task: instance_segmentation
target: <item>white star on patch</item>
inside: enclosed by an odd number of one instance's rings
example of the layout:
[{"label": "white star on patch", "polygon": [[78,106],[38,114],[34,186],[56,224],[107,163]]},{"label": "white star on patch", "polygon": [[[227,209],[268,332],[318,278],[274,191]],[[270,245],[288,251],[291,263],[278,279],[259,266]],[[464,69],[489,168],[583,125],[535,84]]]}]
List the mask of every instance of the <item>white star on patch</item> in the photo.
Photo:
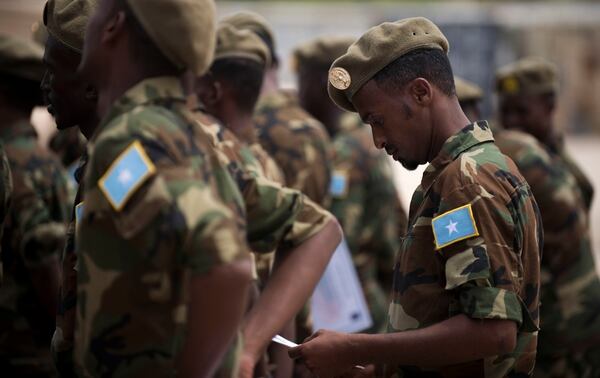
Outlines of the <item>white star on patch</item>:
[{"label": "white star on patch", "polygon": [[451,220],[450,220],[448,225],[444,227],[448,229],[448,235],[453,235],[451,234],[455,232],[458,233],[457,227],[456,227],[458,223]]},{"label": "white star on patch", "polygon": [[124,186],[128,185],[129,183],[132,179],[133,178],[131,173],[129,169],[125,169],[120,171],[118,177],[118,181]]}]

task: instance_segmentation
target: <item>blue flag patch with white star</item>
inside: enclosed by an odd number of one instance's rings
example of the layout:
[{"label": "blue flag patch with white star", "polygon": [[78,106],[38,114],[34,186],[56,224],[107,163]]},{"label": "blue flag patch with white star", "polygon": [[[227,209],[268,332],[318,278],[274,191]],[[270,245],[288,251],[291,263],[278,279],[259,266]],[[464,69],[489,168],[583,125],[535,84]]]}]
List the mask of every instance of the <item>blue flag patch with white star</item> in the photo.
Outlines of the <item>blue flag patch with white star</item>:
[{"label": "blue flag patch with white star", "polygon": [[155,171],[155,167],[147,155],[140,142],[135,141],[121,153],[111,165],[107,171],[99,180],[99,186],[102,191],[115,210],[119,211],[124,207],[128,200],[135,192]]},{"label": "blue flag patch with white star", "polygon": [[432,219],[432,224],[433,232],[435,240],[436,250],[438,250],[459,241],[479,235],[473,215],[471,204],[470,204],[451,210]]},{"label": "blue flag patch with white star", "polygon": [[329,190],[330,194],[334,197],[338,198],[345,197],[347,193],[348,189],[348,179],[346,171],[334,170],[331,178]]}]

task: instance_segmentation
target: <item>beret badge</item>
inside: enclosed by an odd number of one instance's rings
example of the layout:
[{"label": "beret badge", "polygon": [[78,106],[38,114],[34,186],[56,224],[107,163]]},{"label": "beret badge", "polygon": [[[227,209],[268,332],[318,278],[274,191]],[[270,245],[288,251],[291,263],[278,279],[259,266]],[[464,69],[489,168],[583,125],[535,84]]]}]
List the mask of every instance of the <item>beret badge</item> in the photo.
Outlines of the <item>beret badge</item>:
[{"label": "beret badge", "polygon": [[346,69],[340,67],[336,67],[331,69],[329,73],[329,81],[333,87],[339,90],[345,90],[349,88],[351,84],[351,79],[350,75]]}]

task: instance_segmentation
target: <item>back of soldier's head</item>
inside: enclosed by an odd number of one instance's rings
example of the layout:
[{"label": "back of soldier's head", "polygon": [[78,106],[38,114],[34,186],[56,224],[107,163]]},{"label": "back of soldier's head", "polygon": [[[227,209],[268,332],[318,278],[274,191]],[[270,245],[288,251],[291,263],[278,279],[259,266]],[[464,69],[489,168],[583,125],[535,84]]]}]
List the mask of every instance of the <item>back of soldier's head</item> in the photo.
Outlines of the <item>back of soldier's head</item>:
[{"label": "back of soldier's head", "polygon": [[226,88],[225,95],[229,95],[239,111],[248,114],[252,113],[259,96],[266,67],[270,64],[271,57],[268,46],[256,35],[248,30],[240,29],[228,23],[221,23],[217,31],[217,39],[214,59],[210,69],[210,75]]},{"label": "back of soldier's head", "polygon": [[0,93],[3,105],[9,107],[28,115],[34,107],[42,104],[42,97],[40,87],[40,83],[44,70],[42,62],[42,50],[38,45],[33,42],[10,35],[0,35]]}]

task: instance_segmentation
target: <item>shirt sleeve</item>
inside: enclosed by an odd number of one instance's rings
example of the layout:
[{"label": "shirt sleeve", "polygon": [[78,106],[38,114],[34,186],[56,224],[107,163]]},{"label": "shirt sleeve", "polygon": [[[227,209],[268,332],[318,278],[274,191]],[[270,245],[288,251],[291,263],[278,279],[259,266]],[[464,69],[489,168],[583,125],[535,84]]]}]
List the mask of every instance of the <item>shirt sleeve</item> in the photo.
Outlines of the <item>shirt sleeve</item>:
[{"label": "shirt sleeve", "polygon": [[475,183],[460,187],[442,196],[437,219],[442,223],[439,230],[433,232],[461,234],[461,222],[470,222],[467,220],[453,221],[448,217],[448,224],[445,228],[443,215],[469,204],[474,230],[464,239],[449,243],[437,250],[444,264],[446,279],[445,289],[455,292],[455,297],[450,312],[463,313],[475,319],[500,319],[513,320],[529,332],[537,330],[523,298],[526,298],[526,279],[521,255],[525,244],[524,238],[530,237],[531,232],[535,233],[537,220],[531,203],[532,198],[526,184],[512,193],[505,193],[501,187],[489,188]]},{"label": "shirt sleeve", "polygon": [[[204,156],[177,156],[160,140],[142,135],[106,138],[95,145],[86,180],[86,190],[84,220],[89,230],[81,240],[82,244],[102,243],[108,247],[135,250],[139,256],[151,256],[155,259],[169,259],[176,255],[177,263],[189,269],[195,274],[207,273],[212,267],[248,257],[247,251],[244,214],[222,197],[238,192],[234,181],[210,151],[204,151]],[[126,151],[137,142],[147,157],[147,168],[139,168],[153,171],[147,178],[133,187],[129,197],[121,209],[115,209],[108,199],[110,189],[99,190],[100,182]]]}]

